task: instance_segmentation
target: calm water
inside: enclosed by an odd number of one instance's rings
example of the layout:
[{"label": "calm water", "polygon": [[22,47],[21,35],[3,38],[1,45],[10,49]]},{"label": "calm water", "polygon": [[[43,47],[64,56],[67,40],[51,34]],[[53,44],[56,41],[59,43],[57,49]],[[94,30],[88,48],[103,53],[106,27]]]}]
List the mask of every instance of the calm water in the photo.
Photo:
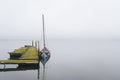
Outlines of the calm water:
[{"label": "calm water", "polygon": [[[44,80],[120,80],[120,40],[114,40],[96,39],[79,39],[73,40],[69,39],[65,40],[66,39],[62,39],[60,40],[48,40],[48,46],[51,52],[52,57],[51,58],[47,64],[46,67],[45,71]],[[0,80],[38,80],[38,74],[38,70],[29,70],[25,71],[16,71],[4,72],[0,72]],[[9,58],[9,55],[6,53],[12,51],[17,48],[18,48],[27,44],[31,44],[31,41],[29,40],[0,40],[0,59],[5,59]],[[40,71],[39,77],[40,75],[40,79],[39,80],[43,80],[43,72],[42,65]],[[16,65],[8,65],[5,67],[16,67]],[[0,68],[3,68],[3,65],[0,65]]]}]

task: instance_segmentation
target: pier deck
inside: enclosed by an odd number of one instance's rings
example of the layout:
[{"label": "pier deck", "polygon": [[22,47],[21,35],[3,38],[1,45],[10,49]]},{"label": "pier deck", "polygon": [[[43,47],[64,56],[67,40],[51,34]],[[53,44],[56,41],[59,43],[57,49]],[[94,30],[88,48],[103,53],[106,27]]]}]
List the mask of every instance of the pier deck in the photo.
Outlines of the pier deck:
[{"label": "pier deck", "polygon": [[0,60],[0,64],[38,64],[38,60]]}]

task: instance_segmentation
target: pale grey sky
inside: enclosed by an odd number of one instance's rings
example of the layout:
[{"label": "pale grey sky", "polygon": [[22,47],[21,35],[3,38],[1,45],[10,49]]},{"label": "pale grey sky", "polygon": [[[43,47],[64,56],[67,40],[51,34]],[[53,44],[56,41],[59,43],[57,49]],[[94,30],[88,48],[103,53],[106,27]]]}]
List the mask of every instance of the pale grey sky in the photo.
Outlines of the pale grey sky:
[{"label": "pale grey sky", "polygon": [[77,38],[87,37],[85,38],[93,37],[102,38],[100,37],[107,38],[120,38],[120,0],[0,0],[0,38],[17,38],[15,39],[21,38],[19,39],[26,38],[24,39],[31,38],[38,38],[41,36],[42,22],[41,18],[42,19],[41,15],[44,14],[45,16],[45,24],[47,37],[52,38],[57,38],[61,37],[66,38],[72,37],[71,38],[79,37]]}]

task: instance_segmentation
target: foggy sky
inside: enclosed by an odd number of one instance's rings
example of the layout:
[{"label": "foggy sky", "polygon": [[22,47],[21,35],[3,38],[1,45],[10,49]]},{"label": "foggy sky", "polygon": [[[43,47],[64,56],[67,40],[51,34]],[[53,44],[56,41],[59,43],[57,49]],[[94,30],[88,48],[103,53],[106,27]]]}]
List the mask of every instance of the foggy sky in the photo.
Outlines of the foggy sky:
[{"label": "foggy sky", "polygon": [[45,16],[45,21],[46,33],[47,37],[52,38],[83,38],[81,37],[89,38],[93,37],[94,38],[120,38],[120,9],[119,11],[120,5],[120,1],[118,0],[0,0],[0,38],[20,39],[39,38],[41,37],[42,29],[42,16],[40,15],[44,14]]}]

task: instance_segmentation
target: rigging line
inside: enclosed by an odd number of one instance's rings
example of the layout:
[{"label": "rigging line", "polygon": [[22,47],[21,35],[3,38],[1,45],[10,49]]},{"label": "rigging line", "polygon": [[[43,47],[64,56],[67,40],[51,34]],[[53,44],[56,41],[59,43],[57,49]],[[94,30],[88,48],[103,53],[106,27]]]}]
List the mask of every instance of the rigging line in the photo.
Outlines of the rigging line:
[{"label": "rigging line", "polygon": [[44,15],[42,13],[42,17],[43,25],[43,42],[44,48],[46,46],[45,41],[45,32],[44,21]]}]

